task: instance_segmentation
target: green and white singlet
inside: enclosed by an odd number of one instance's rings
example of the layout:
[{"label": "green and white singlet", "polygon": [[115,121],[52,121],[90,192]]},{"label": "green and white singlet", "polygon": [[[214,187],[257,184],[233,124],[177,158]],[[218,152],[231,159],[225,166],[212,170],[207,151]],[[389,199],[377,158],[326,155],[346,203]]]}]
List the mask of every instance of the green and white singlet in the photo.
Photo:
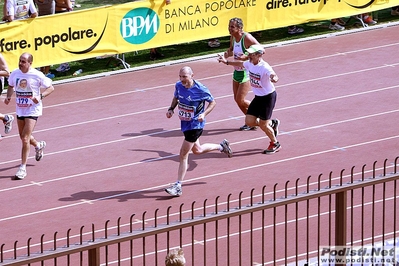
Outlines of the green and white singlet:
[{"label": "green and white singlet", "polygon": [[[246,50],[244,43],[245,35],[247,34],[243,34],[243,35],[239,42],[236,42],[235,38],[233,38],[233,51],[234,59],[239,58],[243,55],[245,54]],[[249,79],[248,74],[245,68],[244,67],[240,67],[234,66],[233,80],[239,83],[244,83],[248,81]]]}]

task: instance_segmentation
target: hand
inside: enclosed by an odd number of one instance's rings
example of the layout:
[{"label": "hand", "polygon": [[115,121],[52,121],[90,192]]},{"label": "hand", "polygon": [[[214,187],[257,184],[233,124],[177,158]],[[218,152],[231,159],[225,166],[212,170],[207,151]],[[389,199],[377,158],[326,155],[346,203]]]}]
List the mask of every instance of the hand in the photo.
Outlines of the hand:
[{"label": "hand", "polygon": [[41,98],[40,96],[36,96],[32,98],[32,101],[36,104],[38,104],[40,102]]},{"label": "hand", "polygon": [[223,56],[224,55],[218,54],[218,59],[217,59],[219,63],[222,62],[223,63],[227,63],[227,59]]},{"label": "hand", "polygon": [[168,118],[171,118],[172,117],[174,113],[173,110],[168,110],[166,114],[167,119]]},{"label": "hand", "polygon": [[279,79],[277,75],[275,74],[271,74],[270,77],[271,82],[273,83],[277,83]]},{"label": "hand", "polygon": [[11,98],[5,98],[4,102],[7,106],[10,102]]},{"label": "hand", "polygon": [[199,122],[203,122],[205,117],[205,114],[203,113],[198,116],[198,120]]}]

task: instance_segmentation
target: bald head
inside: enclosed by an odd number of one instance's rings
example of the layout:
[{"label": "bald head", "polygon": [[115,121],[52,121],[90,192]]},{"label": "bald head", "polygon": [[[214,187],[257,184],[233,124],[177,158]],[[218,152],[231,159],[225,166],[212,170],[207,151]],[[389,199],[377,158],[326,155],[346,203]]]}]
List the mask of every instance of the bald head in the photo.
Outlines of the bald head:
[{"label": "bald head", "polygon": [[192,67],[186,66],[185,66],[181,68],[180,73],[185,73],[191,75],[193,74],[193,72],[191,68]]},{"label": "bald head", "polygon": [[23,73],[27,73],[29,70],[33,61],[33,56],[29,53],[24,53],[20,56],[19,61],[19,68]]},{"label": "bald head", "polygon": [[185,67],[181,68],[179,74],[180,80],[182,83],[186,88],[190,88],[193,84],[194,83],[193,78],[193,72],[191,68],[187,66],[183,66]]},{"label": "bald head", "polygon": [[24,58],[27,62],[32,63],[33,61],[33,55],[29,53],[26,52],[22,54],[21,57],[22,58]]}]

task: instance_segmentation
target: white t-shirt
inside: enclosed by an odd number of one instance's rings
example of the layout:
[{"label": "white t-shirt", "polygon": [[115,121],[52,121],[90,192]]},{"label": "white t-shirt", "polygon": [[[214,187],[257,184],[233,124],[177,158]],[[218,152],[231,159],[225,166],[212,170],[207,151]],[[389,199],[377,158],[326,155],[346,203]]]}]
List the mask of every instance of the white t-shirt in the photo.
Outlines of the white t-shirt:
[{"label": "white t-shirt", "polygon": [[7,2],[7,15],[12,16],[14,16],[14,20],[17,20],[29,18],[29,10],[31,14],[36,13],[37,13],[37,10],[33,0],[6,0]]},{"label": "white t-shirt", "polygon": [[270,80],[270,75],[275,73],[271,66],[266,62],[262,59],[256,66],[248,60],[243,63],[243,65],[248,72],[251,86],[253,91],[255,95],[260,96],[264,96],[269,94],[275,91],[275,86]]},{"label": "white t-shirt", "polygon": [[40,88],[49,88],[52,84],[52,80],[48,78],[41,72],[33,68],[31,68],[27,73],[23,73],[21,70],[17,69],[12,72],[9,77],[8,81],[9,85],[14,87],[14,90],[16,94],[16,112],[17,116],[42,116],[42,102],[40,101],[36,104],[32,101],[32,97],[40,96]]}]

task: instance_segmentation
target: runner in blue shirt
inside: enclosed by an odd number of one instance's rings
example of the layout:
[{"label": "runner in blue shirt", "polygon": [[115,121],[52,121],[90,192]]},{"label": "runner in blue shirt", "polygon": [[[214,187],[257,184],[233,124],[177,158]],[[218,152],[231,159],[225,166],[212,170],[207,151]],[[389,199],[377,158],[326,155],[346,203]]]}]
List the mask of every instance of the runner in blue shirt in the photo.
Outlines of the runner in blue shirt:
[{"label": "runner in blue shirt", "polygon": [[[191,68],[185,65],[179,72],[180,81],[177,82],[175,86],[175,90],[171,105],[166,114],[166,118],[171,118],[174,113],[174,109],[178,106],[178,116],[181,121],[181,129],[185,138],[180,150],[180,162],[178,170],[178,181],[164,190],[172,196],[178,196],[182,195],[182,189],[181,184],[186,174],[188,166],[188,160],[189,152],[192,151],[195,155],[217,150],[226,154],[230,157],[232,156],[232,151],[227,140],[225,139],[219,144],[206,143],[201,145],[199,139],[203,131],[205,124],[205,118],[214,108],[216,103],[208,88],[199,82],[193,79],[193,72]],[[206,107],[206,102],[208,103]]]}]

